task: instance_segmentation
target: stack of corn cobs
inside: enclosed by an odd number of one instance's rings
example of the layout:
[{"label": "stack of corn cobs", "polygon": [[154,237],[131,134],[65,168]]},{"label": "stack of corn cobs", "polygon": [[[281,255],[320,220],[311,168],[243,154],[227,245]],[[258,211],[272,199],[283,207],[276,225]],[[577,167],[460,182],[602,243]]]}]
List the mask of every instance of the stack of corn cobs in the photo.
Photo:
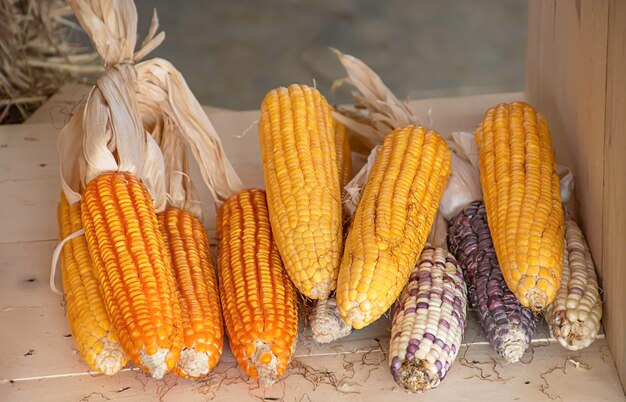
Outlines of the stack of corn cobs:
[{"label": "stack of corn cobs", "polygon": [[[474,134],[456,133],[446,139],[423,126],[407,105],[398,101],[377,76],[356,58],[338,53],[358,94],[359,107],[333,110],[319,91],[301,84],[272,90],[263,98],[258,126],[266,189],[245,189],[224,153],[220,139],[178,71],[165,60],[139,61],[163,39],[155,20],[140,50],[134,52],[137,15],[132,1],[117,1],[117,7],[95,7],[87,0],[69,1],[107,67],[84,105],[59,135],[62,190],[58,211],[60,242],[58,249],[67,314],[76,347],[90,368],[111,376],[130,361],[157,379],[168,373],[195,378],[208,375],[221,358],[225,330],[235,359],[248,375],[269,384],[278,380],[287,368],[295,347],[298,329],[298,292],[315,302],[305,304],[315,340],[329,342],[373,323],[393,307],[389,365],[394,380],[407,390],[420,392],[438,386],[450,369],[461,347],[468,303],[496,352],[509,362],[519,361],[530,342],[537,314],[543,311],[555,338],[572,351],[589,345],[598,334],[602,309],[592,259],[580,229],[564,210],[547,120],[526,103],[501,104],[489,110]],[[217,267],[202,222],[202,210],[188,172],[187,149],[192,152],[217,207]],[[349,137],[372,152],[363,170],[353,178]]]}]

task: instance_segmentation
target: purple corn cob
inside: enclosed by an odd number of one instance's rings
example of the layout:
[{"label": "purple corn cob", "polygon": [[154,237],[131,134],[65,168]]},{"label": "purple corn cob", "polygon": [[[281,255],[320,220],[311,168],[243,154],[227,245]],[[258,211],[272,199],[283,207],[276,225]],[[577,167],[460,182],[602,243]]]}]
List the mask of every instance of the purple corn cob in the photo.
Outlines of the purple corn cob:
[{"label": "purple corn cob", "polygon": [[408,284],[403,290],[394,308],[393,314],[390,347],[390,371],[395,381],[407,391],[420,392],[437,387],[450,368],[460,348],[466,316],[466,288],[460,268],[454,257],[443,248],[434,248],[427,244],[423,251],[417,264],[411,273]]},{"label": "purple corn cob", "polygon": [[494,350],[510,363],[518,362],[529,345],[535,327],[535,320],[531,311],[520,304],[505,282],[496,255],[487,221],[485,206],[481,201],[475,201],[462,210],[450,223],[448,232],[451,252],[456,256],[461,266],[468,288],[470,305]]}]

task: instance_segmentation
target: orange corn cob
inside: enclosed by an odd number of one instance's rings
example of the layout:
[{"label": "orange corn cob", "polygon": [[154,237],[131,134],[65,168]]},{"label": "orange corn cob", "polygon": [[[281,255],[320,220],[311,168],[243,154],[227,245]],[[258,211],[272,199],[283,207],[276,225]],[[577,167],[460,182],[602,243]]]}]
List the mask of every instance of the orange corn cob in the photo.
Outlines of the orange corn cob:
[{"label": "orange corn cob", "polygon": [[131,173],[104,173],[90,181],[84,191],[81,203],[82,221],[88,246],[109,316],[121,342],[122,348],[129,358],[157,379],[174,368],[179,359],[182,344],[181,313],[166,248],[160,232],[151,197],[144,185]]},{"label": "orange corn cob", "polygon": [[295,347],[298,326],[296,292],[283,266],[277,249],[273,240],[264,191],[254,189],[244,191],[229,198],[221,207],[218,214],[218,264],[219,286],[226,328],[231,348],[239,364],[250,377],[259,378],[267,384],[275,382],[285,371]]},{"label": "orange corn cob", "polygon": [[541,311],[555,299],[561,282],[564,247],[564,218],[560,195],[559,178],[556,172],[556,161],[546,120],[540,113],[536,113],[532,106],[522,102],[515,102],[511,104],[501,104],[487,111],[483,121],[476,129],[476,140],[479,150],[480,176],[489,225],[497,255],[506,283],[522,304],[535,312]]},{"label": "orange corn cob", "polygon": [[[94,272],[85,237],[82,235],[68,241],[64,246],[60,254],[66,313],[69,323],[72,336],[77,349],[90,368],[108,375],[113,375],[126,365],[126,360],[115,332],[107,315],[104,302]],[[58,205],[59,240],[65,239],[82,228],[80,208],[80,202],[70,205],[62,192],[61,199]]]},{"label": "orange corn cob", "polygon": [[295,286],[306,296],[315,299],[325,299],[335,287],[342,244],[342,227],[340,186],[337,165],[332,115],[327,101],[317,90],[304,85],[292,85],[288,88],[280,88],[270,91],[262,101],[259,128],[259,136],[262,155],[269,213],[275,240],[286,269]]},{"label": "orange corn cob", "polygon": [[215,270],[213,265],[208,237],[200,220],[192,213],[175,208],[169,208],[157,215],[162,236],[169,254],[182,314],[182,322],[184,334],[181,356],[176,373],[184,377],[198,377],[208,374],[217,364],[221,356],[223,345],[223,323]]},{"label": "orange corn cob", "polygon": [[450,153],[444,140],[433,131],[427,131],[424,127],[407,126],[395,130],[385,138],[383,145],[379,150],[347,236],[339,274],[337,290],[337,305],[340,314],[346,324],[359,329],[378,319],[395,301],[406,284],[423,248],[434,219],[440,199],[450,173]]}]

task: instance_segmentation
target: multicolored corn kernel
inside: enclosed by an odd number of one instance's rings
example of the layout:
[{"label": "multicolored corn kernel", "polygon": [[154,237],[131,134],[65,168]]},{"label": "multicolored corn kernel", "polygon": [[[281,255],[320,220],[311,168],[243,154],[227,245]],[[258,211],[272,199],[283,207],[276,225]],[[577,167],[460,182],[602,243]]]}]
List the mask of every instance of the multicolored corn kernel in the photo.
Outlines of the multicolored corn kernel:
[{"label": "multicolored corn kernel", "polygon": [[561,345],[570,350],[579,350],[589,346],[596,338],[601,327],[602,305],[594,264],[586,241],[582,231],[576,222],[570,217],[565,218],[565,249],[561,287],[554,302],[546,308],[545,317],[553,336],[558,340]]},{"label": "multicolored corn kernel", "polygon": [[513,363],[519,361],[530,344],[531,338],[537,324],[532,312],[521,304],[507,286],[500,269],[491,237],[484,205],[481,201],[476,201],[466,207],[449,222],[449,238],[450,250],[458,260],[468,287],[468,296],[470,304],[493,349],[509,363]]},{"label": "multicolored corn kernel", "polygon": [[437,387],[445,377],[459,351],[462,339],[466,316],[466,287],[461,269],[452,255],[442,248],[436,248],[426,245],[417,264],[411,273],[408,284],[403,290],[393,310],[390,349],[390,371],[396,383],[411,392],[421,392]]}]

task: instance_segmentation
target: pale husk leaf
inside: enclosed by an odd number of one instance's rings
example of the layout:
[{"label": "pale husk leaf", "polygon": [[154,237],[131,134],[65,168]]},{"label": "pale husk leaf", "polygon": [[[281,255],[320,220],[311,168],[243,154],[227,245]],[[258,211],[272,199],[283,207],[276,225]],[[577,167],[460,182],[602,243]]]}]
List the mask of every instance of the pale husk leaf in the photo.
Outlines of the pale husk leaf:
[{"label": "pale husk leaf", "polygon": [[379,76],[362,61],[353,56],[342,53],[336,49],[332,49],[345,69],[347,74],[346,78],[334,81],[333,88],[346,84],[351,85],[355,90],[353,94],[356,106],[338,106],[338,113],[335,113],[336,118],[362,138],[367,146],[368,143],[373,145],[382,144],[384,137],[396,128],[412,124],[421,126],[421,121],[407,102],[401,102],[383,82]]},{"label": "pale husk leaf", "polygon": [[[137,20],[136,8],[132,0],[70,0],[69,4],[104,62],[106,69],[90,93],[83,111],[83,130],[84,134],[83,151],[84,162],[81,161],[81,179],[83,186],[99,175],[108,172],[126,172],[137,176],[147,187],[153,197],[157,211],[162,210],[165,206],[164,162],[159,148],[152,138],[144,130],[136,95],[138,83],[133,59],[136,42]],[[142,57],[159,44],[164,35],[155,35],[159,22],[154,16],[148,35],[138,53]]]},{"label": "pale husk leaf", "polygon": [[87,169],[83,176],[83,184],[85,185],[94,178],[106,172],[127,172],[135,175],[144,181],[151,180],[143,175],[144,160],[147,156],[147,136],[144,131],[135,96],[134,87],[136,83],[136,78],[134,70],[130,65],[120,64],[106,70],[88,97],[83,116],[84,146],[83,151]]},{"label": "pale husk leaf", "polygon": [[436,248],[442,248],[447,249],[447,237],[448,229],[446,220],[443,217],[439,210],[436,214],[432,227],[430,231],[427,239],[427,243]]},{"label": "pale husk leaf", "polygon": [[82,154],[83,139],[82,120],[82,113],[76,113],[69,121],[60,132],[57,141],[57,145],[60,161],[60,176],[62,189],[68,202],[70,205],[80,201],[81,197],[80,190],[80,163],[79,159]]},{"label": "pale husk leaf", "polygon": [[68,0],[79,22],[86,32],[97,51],[107,67],[120,63],[133,61],[133,54],[137,38],[137,12],[133,2],[126,0]]},{"label": "pale husk leaf", "polygon": [[563,204],[567,204],[572,198],[574,193],[575,188],[575,184],[574,175],[568,167],[561,165],[557,165],[557,173],[560,179],[560,189],[561,199]]},{"label": "pale husk leaf", "polygon": [[355,176],[348,182],[343,190],[343,212],[346,220],[351,220],[355,212],[361,197],[362,191],[366,184],[381,146],[379,145],[373,148],[365,164]]},{"label": "pale husk leaf", "polygon": [[439,206],[439,211],[447,221],[456,216],[460,211],[472,202],[482,200],[482,194],[478,164],[478,152],[476,143],[474,138],[474,134],[466,132],[453,132],[446,140],[451,151],[451,158],[452,168],[450,176],[441,198]]},{"label": "pale husk leaf", "polygon": [[154,59],[137,65],[140,83],[139,90],[140,95],[150,96],[157,100],[168,117],[174,121],[181,136],[189,146],[197,161],[204,181],[209,188],[217,204],[221,205],[227,198],[243,189],[243,184],[225,154],[219,135],[204,112],[180,73],[171,63],[162,59]]}]

